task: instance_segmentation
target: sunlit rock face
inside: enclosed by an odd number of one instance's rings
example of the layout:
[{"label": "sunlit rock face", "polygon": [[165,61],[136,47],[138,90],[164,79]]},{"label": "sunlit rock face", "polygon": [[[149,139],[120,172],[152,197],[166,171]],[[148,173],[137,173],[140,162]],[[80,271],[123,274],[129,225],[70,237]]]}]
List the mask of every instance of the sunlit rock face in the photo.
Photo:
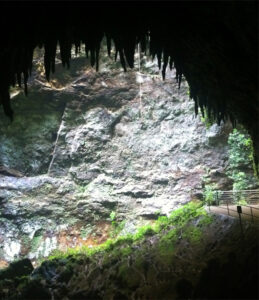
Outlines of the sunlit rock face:
[{"label": "sunlit rock face", "polygon": [[[179,205],[201,196],[202,186],[202,176],[209,171],[218,172],[222,188],[228,187],[230,183],[223,174],[227,164],[227,138],[232,126],[227,125],[206,127],[194,113],[194,104],[189,98],[187,84],[184,80],[180,89],[175,81],[174,71],[167,73],[167,79],[162,81],[158,71],[152,62],[146,62],[140,74],[131,71],[124,73],[120,70],[110,72],[107,63],[102,62],[100,73],[88,68],[86,59],[78,58],[72,64],[70,72],[59,73],[61,66],[57,64],[57,74],[50,84],[46,83],[39,71],[34,70],[34,80],[31,84],[30,93],[26,99],[20,94],[12,98],[13,106],[16,113],[13,124],[1,115],[0,163],[5,170],[0,178],[0,261],[11,261],[18,257],[27,256],[33,260],[48,255],[53,249],[97,244],[105,240],[110,227],[110,212],[116,212],[116,221],[125,220],[124,232],[134,232],[136,224],[167,214]],[[35,102],[42,104],[36,108]]]}]

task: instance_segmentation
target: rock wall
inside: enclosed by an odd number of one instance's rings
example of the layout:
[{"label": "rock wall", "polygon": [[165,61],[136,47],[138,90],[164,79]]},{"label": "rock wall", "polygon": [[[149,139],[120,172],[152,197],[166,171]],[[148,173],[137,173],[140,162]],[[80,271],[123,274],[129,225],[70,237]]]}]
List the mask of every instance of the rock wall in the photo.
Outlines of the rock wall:
[{"label": "rock wall", "polygon": [[[16,118],[12,124],[1,114],[0,155],[1,174],[0,181],[0,264],[4,265],[15,258],[27,256],[33,260],[47,255],[55,248],[63,249],[78,245],[92,245],[100,243],[106,239],[111,228],[111,212],[118,223],[124,219],[124,232],[133,232],[136,225],[155,218],[159,215],[166,215],[178,206],[202,195],[202,177],[210,172],[217,175],[222,188],[231,184],[224,174],[227,163],[227,138],[232,126],[228,124],[219,126],[215,124],[207,128],[194,113],[194,103],[189,98],[187,84],[184,80],[179,90],[174,71],[167,73],[167,79],[163,82],[154,63],[147,61],[142,65],[141,74],[129,70],[126,74],[120,69],[110,72],[108,62],[102,62],[99,74],[90,68],[88,60],[81,57],[73,60],[70,71],[61,72],[61,65],[57,63],[57,70],[54,78],[47,84],[40,71],[40,62],[34,71],[28,98],[19,93],[12,100]],[[40,101],[41,107],[34,105]]]}]

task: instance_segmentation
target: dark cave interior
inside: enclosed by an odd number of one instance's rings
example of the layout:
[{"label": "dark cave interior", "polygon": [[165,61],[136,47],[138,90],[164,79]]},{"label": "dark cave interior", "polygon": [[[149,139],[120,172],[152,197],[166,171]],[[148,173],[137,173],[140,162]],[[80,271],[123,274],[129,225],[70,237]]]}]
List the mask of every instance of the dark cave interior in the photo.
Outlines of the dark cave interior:
[{"label": "dark cave interior", "polygon": [[62,2],[43,2],[35,4],[31,2],[1,2],[1,30],[0,67],[1,71],[0,86],[0,101],[7,116],[13,119],[13,111],[11,107],[9,91],[10,86],[23,85],[27,94],[27,83],[32,66],[33,52],[37,46],[44,47],[45,52],[44,61],[47,80],[55,68],[55,57],[58,43],[63,65],[69,67],[72,44],[79,52],[81,45],[85,46],[86,55],[90,54],[92,64],[98,71],[98,59],[101,41],[105,35],[107,41],[107,51],[110,52],[111,41],[114,42],[116,52],[124,69],[133,67],[134,55],[137,44],[140,43],[142,52],[146,52],[157,60],[164,77],[167,65],[177,68],[176,78],[180,87],[182,74],[186,79],[190,87],[190,96],[195,102],[196,114],[199,106],[203,114],[205,109],[209,116],[213,116],[218,122],[230,119],[234,125],[237,122],[245,126],[252,137],[254,145],[255,166],[258,170],[259,144],[259,132],[257,82],[257,18],[258,5],[256,1],[199,2],[195,1],[173,2]]},{"label": "dark cave interior", "polygon": [[[134,66],[134,55],[139,44],[142,52],[157,60],[163,76],[165,79],[167,67],[176,68],[176,80],[180,88],[183,75],[190,87],[190,97],[195,101],[195,113],[201,112],[213,118],[218,122],[230,120],[233,125],[241,124],[248,130],[253,142],[255,167],[258,176],[259,146],[258,64],[258,1],[205,1],[140,2],[37,2],[0,2],[0,99],[5,115],[11,119],[16,118],[10,97],[10,88],[18,85],[24,88],[25,95],[31,91],[27,86],[31,74],[34,50],[38,47],[44,49],[44,63],[46,78],[50,80],[50,75],[55,72],[55,57],[59,46],[62,65],[69,68],[73,45],[77,52],[84,51],[97,71],[101,42],[105,36],[107,43],[107,51],[110,55],[112,44],[115,48],[115,59],[119,59],[124,71]],[[239,233],[221,242],[224,246],[228,243],[237,245],[235,249],[241,249],[245,253],[240,255],[242,264],[238,265],[235,256],[230,255],[229,260],[219,268],[218,263],[212,260],[204,270],[196,291],[198,299],[217,299],[225,295],[229,300],[234,294],[238,299],[258,295],[256,288],[257,275],[258,247],[254,232],[251,233],[251,249],[245,250],[250,236],[244,241]],[[190,299],[188,281],[178,281],[179,299]],[[162,285],[158,292],[168,289],[170,298],[170,282],[166,288]],[[148,249],[149,245],[142,241],[139,248]],[[220,289],[228,279],[231,284]],[[51,262],[44,265],[50,268],[54,268]],[[73,299],[82,299],[78,293]],[[244,281],[242,272],[248,275]],[[122,299],[119,293],[114,299]],[[89,294],[89,300],[94,295]],[[76,267],[81,268],[80,262]],[[234,284],[230,279],[232,275]],[[246,257],[251,257],[247,262]],[[236,286],[237,281],[241,286]]]}]

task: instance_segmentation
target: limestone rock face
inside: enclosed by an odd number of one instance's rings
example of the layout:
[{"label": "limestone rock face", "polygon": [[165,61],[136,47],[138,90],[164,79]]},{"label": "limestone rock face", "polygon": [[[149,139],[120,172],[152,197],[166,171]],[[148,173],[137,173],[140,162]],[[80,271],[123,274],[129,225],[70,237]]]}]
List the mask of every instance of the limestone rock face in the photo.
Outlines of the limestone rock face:
[{"label": "limestone rock face", "polygon": [[99,73],[89,68],[87,59],[78,58],[73,61],[80,66],[76,72],[73,66],[71,72],[56,73],[50,84],[46,83],[41,75],[35,70],[29,96],[24,100],[21,94],[14,96],[12,100],[16,116],[12,124],[1,114],[0,163],[4,168],[15,170],[19,176],[15,176],[11,173],[0,173],[0,261],[11,261],[17,257],[28,256],[32,259],[48,255],[52,249],[78,245],[90,245],[103,241],[109,228],[111,212],[116,212],[116,221],[127,220],[124,231],[132,232],[134,224],[163,215],[169,214],[173,209],[202,193],[202,177],[209,169],[223,174],[223,186],[229,184],[223,172],[227,165],[227,125],[213,125],[208,130],[194,113],[194,103],[189,98],[187,84],[184,80],[180,89],[175,81],[174,71],[167,73],[167,78],[164,82],[152,63],[146,63],[144,74],[131,71],[124,73],[120,70],[110,72],[104,62]]}]

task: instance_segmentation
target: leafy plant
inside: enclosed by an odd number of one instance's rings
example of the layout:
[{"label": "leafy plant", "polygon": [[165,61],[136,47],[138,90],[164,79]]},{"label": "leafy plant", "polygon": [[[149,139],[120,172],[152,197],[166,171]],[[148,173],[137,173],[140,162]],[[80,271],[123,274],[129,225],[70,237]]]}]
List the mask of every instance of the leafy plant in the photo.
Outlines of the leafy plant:
[{"label": "leafy plant", "polygon": [[39,247],[41,242],[43,238],[40,234],[39,236],[35,236],[31,242],[31,250],[32,252],[36,252],[38,248]]},{"label": "leafy plant", "polygon": [[243,133],[239,131],[235,128],[232,133],[229,136],[228,142],[229,148],[229,155],[230,169],[238,168],[246,166],[251,166],[253,162],[253,154],[252,143],[251,139],[248,135],[247,133]]},{"label": "leafy plant", "polygon": [[117,220],[117,216],[115,211],[112,211],[110,214],[110,219],[112,227],[112,229],[110,233],[110,236],[114,238],[116,236],[122,231],[125,226],[126,221],[124,221],[118,222]]},{"label": "leafy plant", "polygon": [[116,212],[114,211],[113,210],[110,214],[110,219],[111,221],[115,221],[116,217]]},{"label": "leafy plant", "polygon": [[204,195],[204,199],[205,203],[210,205],[211,204],[214,202],[215,198],[215,186],[213,185],[205,185],[203,195]]},{"label": "leafy plant", "polygon": [[206,110],[205,109],[204,114],[203,116],[201,112],[199,112],[201,122],[206,126],[206,129],[209,129],[215,122],[212,117],[209,117],[209,116]]},{"label": "leafy plant", "polygon": [[80,237],[84,239],[85,238],[90,234],[92,230],[91,229],[90,227],[86,227],[84,228],[85,227],[81,228],[80,233]]},{"label": "leafy plant", "polygon": [[250,137],[245,130],[240,130],[234,129],[232,133],[229,136],[228,142],[229,148],[229,165],[228,169],[227,174],[233,181],[233,191],[243,190],[247,189],[252,188],[258,184],[258,180],[253,174],[253,168],[252,170],[253,162],[253,151],[252,142]]},{"label": "leafy plant", "polygon": [[153,235],[155,234],[155,230],[153,229],[151,225],[145,225],[141,227],[140,227],[134,237],[134,240],[138,240],[144,237],[149,235]]},{"label": "leafy plant", "polygon": [[218,191],[218,185],[214,183],[210,183],[212,184],[205,184],[203,193],[204,201],[205,203],[209,205],[213,204],[217,204],[219,205],[222,193],[219,189]]},{"label": "leafy plant", "polygon": [[78,193],[82,193],[82,194],[86,192],[88,187],[85,185],[78,185],[77,189]]}]

